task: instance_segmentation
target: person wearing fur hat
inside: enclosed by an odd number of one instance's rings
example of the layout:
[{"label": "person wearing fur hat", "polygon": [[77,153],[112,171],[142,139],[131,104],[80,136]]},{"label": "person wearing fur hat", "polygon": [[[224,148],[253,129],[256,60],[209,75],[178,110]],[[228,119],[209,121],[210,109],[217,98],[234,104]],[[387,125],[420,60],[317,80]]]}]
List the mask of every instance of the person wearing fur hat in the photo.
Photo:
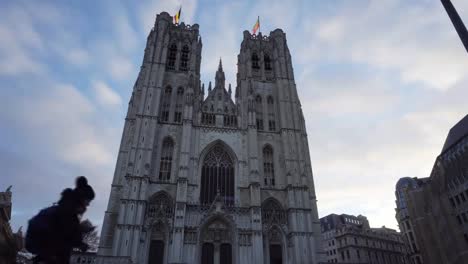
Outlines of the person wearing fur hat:
[{"label": "person wearing fur hat", "polygon": [[43,209],[29,221],[25,242],[27,250],[36,255],[34,259],[35,263],[53,264],[65,264],[69,263],[71,252],[75,247],[85,252],[89,247],[83,240],[84,235],[94,230],[94,228],[88,221],[80,222],[80,219],[95,196],[96,195],[84,176],[81,176],[76,179],[76,185],[74,189],[68,188],[62,191],[61,197],[57,203],[50,207]]}]

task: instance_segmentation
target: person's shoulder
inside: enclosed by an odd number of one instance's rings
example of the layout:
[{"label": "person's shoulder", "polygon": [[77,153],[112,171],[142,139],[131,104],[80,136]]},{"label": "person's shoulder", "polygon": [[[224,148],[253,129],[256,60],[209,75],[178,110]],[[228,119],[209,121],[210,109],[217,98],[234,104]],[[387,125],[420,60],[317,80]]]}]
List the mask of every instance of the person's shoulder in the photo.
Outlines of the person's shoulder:
[{"label": "person's shoulder", "polygon": [[56,215],[58,210],[56,205],[54,205],[43,209],[39,212],[37,216],[40,218],[45,218],[50,217]]}]

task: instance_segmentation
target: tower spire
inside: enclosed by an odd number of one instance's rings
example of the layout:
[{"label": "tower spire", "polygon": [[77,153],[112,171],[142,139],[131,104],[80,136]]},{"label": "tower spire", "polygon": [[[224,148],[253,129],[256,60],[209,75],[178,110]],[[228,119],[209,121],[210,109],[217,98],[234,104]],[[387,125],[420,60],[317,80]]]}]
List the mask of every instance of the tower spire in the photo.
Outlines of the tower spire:
[{"label": "tower spire", "polygon": [[222,62],[221,57],[219,61],[218,69],[215,76],[215,87],[219,87],[218,86],[224,89],[225,87],[225,76],[224,72],[222,68]]},{"label": "tower spire", "polygon": [[221,72],[223,71],[222,64],[222,60],[220,56],[220,58],[218,67],[218,71],[222,71]]}]

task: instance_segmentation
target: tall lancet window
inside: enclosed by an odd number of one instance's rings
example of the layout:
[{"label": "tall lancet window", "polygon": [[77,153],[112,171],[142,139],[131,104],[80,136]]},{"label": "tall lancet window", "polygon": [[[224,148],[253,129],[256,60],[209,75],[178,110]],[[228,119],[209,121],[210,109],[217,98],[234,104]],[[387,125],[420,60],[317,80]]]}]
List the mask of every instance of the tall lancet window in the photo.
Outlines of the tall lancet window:
[{"label": "tall lancet window", "polygon": [[160,119],[161,122],[168,122],[169,120],[169,114],[171,102],[172,88],[169,86],[168,85],[165,89],[163,94],[161,98],[161,102]]},{"label": "tall lancet window", "polygon": [[265,54],[264,57],[264,62],[265,70],[269,71],[272,70],[271,64],[271,60],[269,55],[267,54]]},{"label": "tall lancet window", "polygon": [[267,101],[268,119],[268,126],[270,131],[274,131],[276,130],[275,115],[274,101],[272,96],[268,96]]},{"label": "tall lancet window", "polygon": [[234,205],[234,165],[230,156],[223,147],[223,146],[219,144],[214,146],[206,156],[203,162],[202,168],[201,183],[200,202],[203,204],[211,204],[219,193],[221,200],[227,205]]},{"label": "tall lancet window", "polygon": [[180,87],[177,90],[176,104],[175,108],[174,117],[174,122],[179,123],[183,122],[182,121],[182,118],[184,93],[184,88]]},{"label": "tall lancet window", "polygon": [[264,130],[263,121],[263,108],[262,99],[260,95],[257,95],[255,99],[256,113],[256,125],[258,130]]},{"label": "tall lancet window", "polygon": [[169,48],[168,56],[167,59],[167,63],[166,65],[167,69],[174,70],[175,68],[176,59],[177,53],[177,46],[176,44],[172,44]]},{"label": "tall lancet window", "polygon": [[189,47],[186,45],[184,45],[181,52],[180,65],[179,69],[182,71],[186,71],[188,70],[189,54]]},{"label": "tall lancet window", "polygon": [[254,52],[252,55],[252,59],[251,57],[252,63],[252,68],[255,69],[260,69],[259,63],[259,59],[258,55]]},{"label": "tall lancet window", "polygon": [[264,178],[264,184],[266,185],[273,186],[275,185],[274,172],[273,149],[268,145],[263,148],[263,158]]},{"label": "tall lancet window", "polygon": [[173,156],[174,143],[172,139],[168,137],[164,139],[162,146],[160,162],[159,175],[159,180],[163,181],[167,181],[170,179]]}]

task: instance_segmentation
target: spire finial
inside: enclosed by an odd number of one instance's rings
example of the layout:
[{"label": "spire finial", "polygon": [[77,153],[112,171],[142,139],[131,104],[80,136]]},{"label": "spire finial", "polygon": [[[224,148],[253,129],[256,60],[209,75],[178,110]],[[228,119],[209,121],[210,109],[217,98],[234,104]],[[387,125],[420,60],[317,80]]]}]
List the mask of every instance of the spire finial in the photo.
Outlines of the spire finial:
[{"label": "spire finial", "polygon": [[218,71],[223,71],[222,66],[222,61],[221,57],[220,57],[218,69]]}]

